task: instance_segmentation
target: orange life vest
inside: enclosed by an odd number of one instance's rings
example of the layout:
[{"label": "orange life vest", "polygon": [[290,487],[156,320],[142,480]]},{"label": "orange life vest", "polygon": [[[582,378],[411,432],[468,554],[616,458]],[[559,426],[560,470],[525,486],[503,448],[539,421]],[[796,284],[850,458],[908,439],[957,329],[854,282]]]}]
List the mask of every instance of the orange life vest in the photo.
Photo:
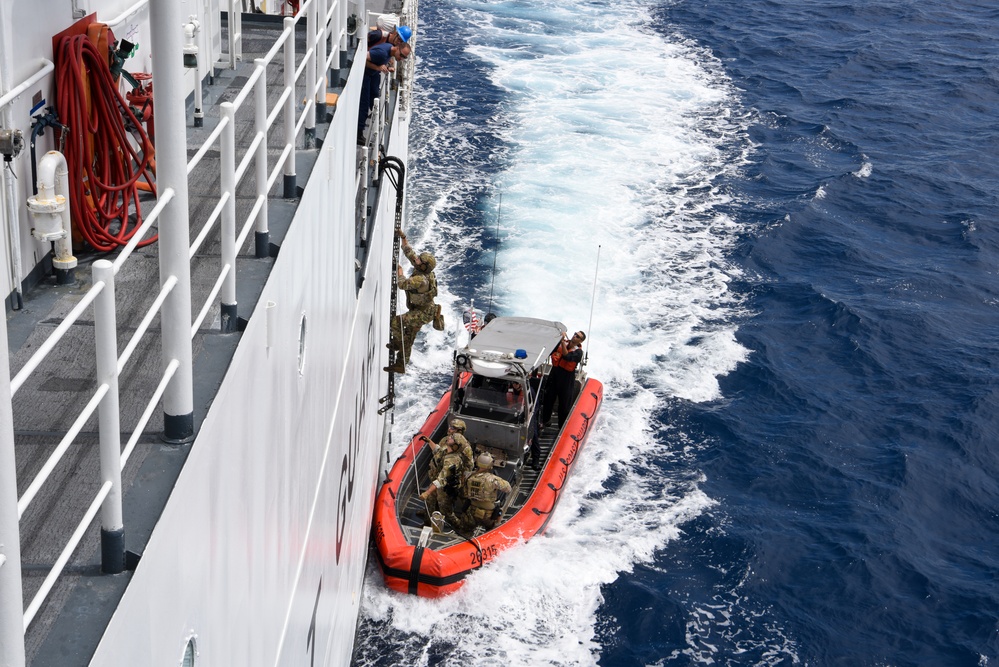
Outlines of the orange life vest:
[{"label": "orange life vest", "polygon": [[566,371],[570,372],[574,372],[578,366],[578,362],[570,361],[562,359],[561,356],[556,360],[553,360],[553,365]]},{"label": "orange life vest", "polygon": [[[571,361],[563,359],[563,355],[569,353],[568,347],[564,342],[559,345],[551,355],[551,363],[553,367],[557,367],[569,372],[575,372],[578,362]],[[561,351],[565,349],[565,354]]]}]

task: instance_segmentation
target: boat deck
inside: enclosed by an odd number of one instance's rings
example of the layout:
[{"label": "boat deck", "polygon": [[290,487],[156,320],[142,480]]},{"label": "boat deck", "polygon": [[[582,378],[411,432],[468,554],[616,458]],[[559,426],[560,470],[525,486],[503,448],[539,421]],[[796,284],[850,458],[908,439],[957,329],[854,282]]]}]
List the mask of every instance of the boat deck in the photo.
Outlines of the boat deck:
[{"label": "boat deck", "polygon": [[[400,512],[400,524],[407,542],[414,545],[418,540],[425,523],[420,513],[426,513],[426,505],[413,490],[411,484],[402,489],[406,496]],[[516,497],[508,506],[500,520],[504,521],[518,512],[525,504],[532,493],[542,471],[535,471],[529,465],[523,468],[519,485],[515,487]],[[548,459],[559,432],[558,426],[551,425],[540,432],[539,439],[541,454],[542,470]],[[440,550],[464,540],[468,537],[454,532],[448,533],[436,533],[431,536],[427,546],[431,549]],[[418,463],[426,467],[426,449],[418,459]]]},{"label": "boat deck", "polygon": [[[25,636],[28,665],[87,665],[131,575],[102,575],[99,521],[93,522],[66,569]],[[95,371],[93,321],[79,320],[34,376],[16,394],[13,408],[19,497],[44,464],[95,389]],[[21,546],[25,605],[32,599],[100,485],[96,416],[85,427],[21,520]],[[123,473],[125,542],[127,551],[141,554],[192,445],[173,445],[162,442],[163,414],[158,412],[150,419]],[[12,378],[85,293],[91,282],[90,264],[108,255],[79,253],[75,285],[58,286],[48,279],[25,291],[24,307],[6,315]],[[193,100],[188,102],[188,155],[193,156],[218,120],[218,104],[236,96],[252,71],[254,58],[265,54],[283,27],[279,21],[254,21],[248,14],[243,20],[243,62],[236,70],[220,69],[204,89],[205,128],[192,128]],[[285,199],[280,178],[268,197],[270,257],[255,258],[255,238],[250,233],[237,259],[237,297],[239,318],[250,317],[299,202],[297,198]],[[193,340],[195,433],[205,417],[240,340],[240,332],[222,333],[217,302]],[[157,243],[137,250],[117,275],[119,350],[128,339],[159,289]],[[121,379],[121,424],[124,442],[130,436],[161,374],[160,338],[154,322]],[[219,151],[210,151],[190,177],[189,201],[193,240],[220,197]],[[197,311],[215,282],[221,262],[217,227],[192,261],[192,301]],[[296,164],[298,186],[305,186],[319,150],[304,150],[299,136]],[[246,220],[254,203],[254,181],[244,178],[236,200],[237,220]],[[248,114],[237,115],[237,155],[242,155],[252,139],[252,104]],[[283,76],[280,61],[267,69],[269,98],[278,97]],[[329,119],[316,117],[316,138],[321,146]],[[280,147],[269,149],[272,162],[280,155]],[[299,32],[298,54],[304,52],[304,40]],[[332,83],[341,80],[333,69]],[[270,132],[280,132],[280,121]],[[283,143],[276,137],[268,145]],[[341,71],[345,78],[349,63]]]}]

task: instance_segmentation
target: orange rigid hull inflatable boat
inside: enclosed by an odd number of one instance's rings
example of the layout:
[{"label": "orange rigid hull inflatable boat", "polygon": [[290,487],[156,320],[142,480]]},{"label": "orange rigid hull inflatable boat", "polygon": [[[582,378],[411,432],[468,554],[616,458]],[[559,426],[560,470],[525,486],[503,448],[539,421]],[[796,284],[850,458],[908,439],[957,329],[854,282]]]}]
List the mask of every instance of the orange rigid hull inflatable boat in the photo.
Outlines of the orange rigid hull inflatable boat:
[{"label": "orange rigid hull inflatable boat", "polygon": [[[563,427],[559,429],[554,418],[548,428],[537,425],[543,393],[549,380],[549,356],[562,339],[566,328],[559,323],[529,318],[496,318],[455,355],[455,371],[451,386],[393,466],[378,495],[372,530],[385,583],[394,590],[434,598],[458,590],[467,574],[480,567],[508,547],[544,531],[579,452],[591,430],[603,396],[602,384],[576,368],[572,404]],[[439,442],[447,435],[449,422],[458,417],[467,424],[465,434],[477,455],[487,451],[494,460],[493,472],[509,482],[513,490],[495,502],[495,527],[479,526],[463,531],[445,522],[434,527],[426,518],[426,505],[418,495],[430,485],[428,469],[433,452],[426,438]],[[536,465],[530,463],[530,442],[536,433],[540,458]],[[455,509],[458,514],[466,502],[459,493]]]}]

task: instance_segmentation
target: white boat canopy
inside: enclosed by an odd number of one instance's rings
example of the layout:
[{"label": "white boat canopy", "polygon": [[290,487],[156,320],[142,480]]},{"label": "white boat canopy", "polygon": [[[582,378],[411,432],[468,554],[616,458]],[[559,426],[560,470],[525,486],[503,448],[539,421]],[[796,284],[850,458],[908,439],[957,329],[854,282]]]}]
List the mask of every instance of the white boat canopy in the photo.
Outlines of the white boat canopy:
[{"label": "white boat canopy", "polygon": [[[521,317],[497,317],[484,327],[458,354],[457,365],[471,370],[477,374],[489,377],[502,377],[508,375],[519,375],[521,371],[526,375],[546,362],[552,352],[559,344],[566,327],[560,322]],[[524,371],[514,370],[519,365]],[[468,361],[463,363],[462,356]]]}]

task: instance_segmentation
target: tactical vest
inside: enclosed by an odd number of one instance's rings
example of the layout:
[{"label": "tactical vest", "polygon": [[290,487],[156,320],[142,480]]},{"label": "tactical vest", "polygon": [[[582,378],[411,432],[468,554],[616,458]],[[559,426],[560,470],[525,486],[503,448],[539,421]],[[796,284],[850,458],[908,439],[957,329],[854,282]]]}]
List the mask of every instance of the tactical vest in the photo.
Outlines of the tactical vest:
[{"label": "tactical vest", "polygon": [[493,508],[498,495],[496,485],[493,479],[494,475],[488,472],[483,471],[474,473],[466,480],[466,494],[472,505],[479,508]]},{"label": "tactical vest", "polygon": [[407,305],[407,309],[412,309],[417,308],[421,309],[432,305],[437,294],[437,284],[435,274],[431,272],[426,274],[427,282],[415,291],[406,291]]}]

